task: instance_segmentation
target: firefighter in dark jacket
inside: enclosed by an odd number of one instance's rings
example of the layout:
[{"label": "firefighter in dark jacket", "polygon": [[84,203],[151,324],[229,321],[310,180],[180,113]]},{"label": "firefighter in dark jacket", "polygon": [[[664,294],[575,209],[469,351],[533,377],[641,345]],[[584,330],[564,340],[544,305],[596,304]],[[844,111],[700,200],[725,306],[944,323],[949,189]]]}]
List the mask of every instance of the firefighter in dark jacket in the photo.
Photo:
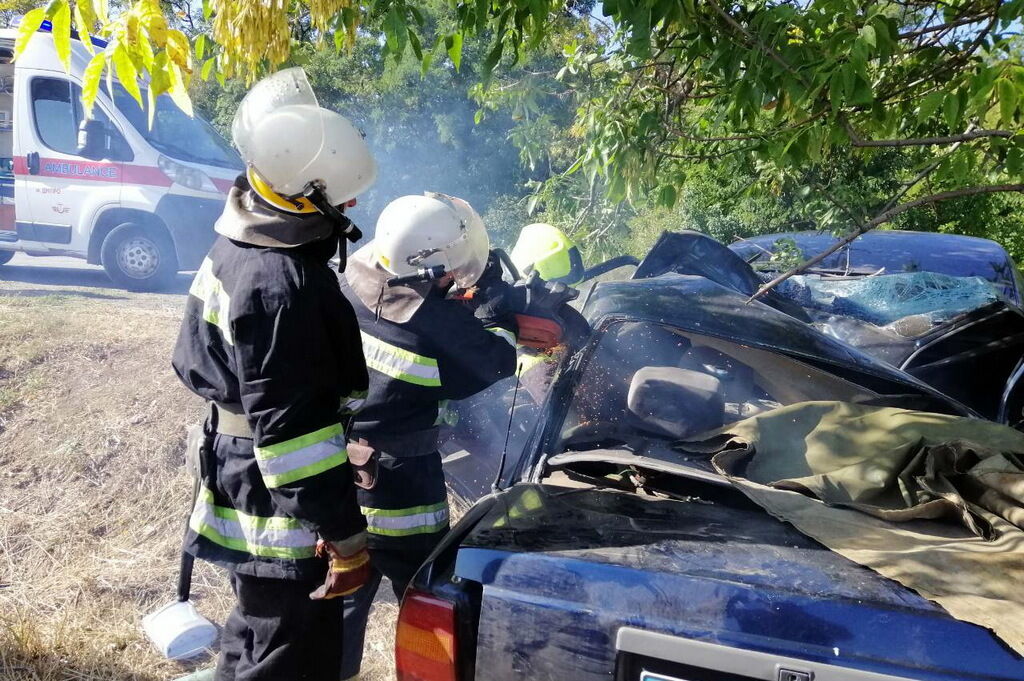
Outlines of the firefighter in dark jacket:
[{"label": "firefighter in dark jacket", "polygon": [[220,236],[194,278],[172,366],[186,387],[210,402],[205,444],[200,454],[201,485],[185,541],[186,552],[229,569],[238,603],[225,624],[215,679],[337,681],[341,672],[341,650],[342,596],[359,588],[369,576],[364,520],[358,508],[346,447],[344,401],[361,397],[369,385],[356,318],[327,262],[337,251],[342,230],[352,227],[340,211],[373,182],[377,168],[360,134],[343,116],[320,108],[301,69],[288,69],[258,83],[242,102],[233,125],[233,138],[247,164],[247,174],[239,178],[215,227]]},{"label": "firefighter in dark jacket", "polygon": [[[345,600],[343,680],[358,674],[368,611],[383,574],[389,578],[399,599],[417,569],[449,526],[449,511],[438,441],[438,426],[446,419],[446,401],[466,398],[516,371],[515,318],[497,299],[478,306],[475,312],[465,304],[448,296],[451,289],[473,289],[483,273],[489,256],[489,241],[482,220],[467,202],[440,194],[401,197],[385,207],[378,220],[374,241],[355,253],[342,280],[342,290],[357,312],[370,379],[368,397],[354,420],[349,446],[359,485],[358,496],[366,521],[373,573],[366,587]],[[416,277],[421,271],[425,280],[389,287],[389,280],[402,276]]]}]

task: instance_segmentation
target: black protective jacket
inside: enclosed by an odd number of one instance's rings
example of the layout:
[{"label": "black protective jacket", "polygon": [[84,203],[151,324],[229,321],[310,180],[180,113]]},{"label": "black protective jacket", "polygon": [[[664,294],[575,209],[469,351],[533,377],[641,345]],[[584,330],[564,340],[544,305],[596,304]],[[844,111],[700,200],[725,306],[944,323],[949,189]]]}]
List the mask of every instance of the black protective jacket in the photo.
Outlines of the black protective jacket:
[{"label": "black protective jacket", "polygon": [[371,262],[372,244],[363,248],[350,260],[347,275],[340,276],[342,291],[357,312],[370,379],[368,395],[353,424],[353,435],[397,456],[414,455],[436,450],[438,427],[446,417],[446,401],[466,398],[515,372],[517,359],[513,324],[483,323],[465,304],[446,298],[442,290],[428,286],[412,290],[405,286],[376,293],[389,275]]},{"label": "black protective jacket", "polygon": [[[346,399],[364,394],[368,381],[355,314],[339,290],[336,276],[326,263],[337,248],[337,239],[329,237],[301,245],[256,245],[220,236],[193,281],[172,364],[182,382],[194,393],[245,414],[253,439],[217,434],[203,464],[203,487],[190,522],[186,548],[195,555],[255,576],[305,578],[323,571],[322,560],[313,557],[317,537],[339,541],[360,534],[366,526],[356,501],[345,444],[341,412]],[[235,189],[217,231],[248,239],[236,221],[246,219],[247,206]]]}]

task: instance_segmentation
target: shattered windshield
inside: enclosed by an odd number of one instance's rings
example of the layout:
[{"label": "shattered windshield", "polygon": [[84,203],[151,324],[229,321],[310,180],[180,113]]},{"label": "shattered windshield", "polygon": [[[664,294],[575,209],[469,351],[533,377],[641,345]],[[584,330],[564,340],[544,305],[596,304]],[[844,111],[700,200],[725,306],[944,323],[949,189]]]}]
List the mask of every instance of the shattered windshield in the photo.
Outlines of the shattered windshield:
[{"label": "shattered windshield", "polygon": [[[156,98],[156,108],[152,128],[149,127],[147,114],[120,84],[114,86],[115,105],[144,139],[161,153],[179,160],[238,170],[243,167],[237,152],[205,121],[198,117],[191,117],[177,107],[168,95],[161,95]],[[143,91],[144,100],[147,94]]]},{"label": "shattered windshield", "polygon": [[[892,231],[881,231],[866,235],[831,255],[811,271],[855,275],[929,272],[952,277],[979,277],[990,283],[997,292],[1013,301],[1019,300],[1018,273],[1005,251],[996,244],[982,239],[971,239],[956,235],[932,234]],[[830,234],[802,233],[777,237],[770,236],[756,237],[733,244],[729,247],[750,262],[756,270],[769,273],[787,269],[827,249],[837,240]]]},{"label": "shattered windshield", "polygon": [[561,430],[561,449],[578,449],[638,435],[675,439],[692,436],[777,407],[803,401],[823,399],[853,401],[876,398],[878,394],[780,354],[684,332],[670,326],[644,321],[622,321],[609,325],[587,358],[574,386]]}]

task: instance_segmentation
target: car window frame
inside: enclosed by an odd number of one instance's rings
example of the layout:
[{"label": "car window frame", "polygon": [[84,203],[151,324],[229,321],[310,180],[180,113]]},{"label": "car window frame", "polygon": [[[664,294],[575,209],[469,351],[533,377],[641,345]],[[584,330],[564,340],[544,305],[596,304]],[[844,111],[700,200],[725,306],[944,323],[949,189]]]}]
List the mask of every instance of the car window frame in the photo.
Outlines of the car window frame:
[{"label": "car window frame", "polygon": [[[35,104],[37,100],[35,94],[36,83],[40,81],[52,81],[68,85],[70,92],[70,104],[79,124],[87,117],[81,104],[81,84],[70,78],[51,75],[32,75],[28,85],[29,107],[31,111],[33,132],[37,141],[40,146],[51,152],[92,161],[77,153],[77,148],[73,151],[66,151],[56,148],[46,141],[40,127],[38,114]],[[93,111],[99,111],[106,120],[108,132],[112,137],[111,149],[121,148],[124,153],[116,157],[103,158],[96,162],[126,163],[134,160],[134,151],[123,132],[115,122],[115,119],[101,102],[99,97],[94,103]],[[77,127],[75,131],[77,139]],[[75,91],[77,87],[77,97]]]}]

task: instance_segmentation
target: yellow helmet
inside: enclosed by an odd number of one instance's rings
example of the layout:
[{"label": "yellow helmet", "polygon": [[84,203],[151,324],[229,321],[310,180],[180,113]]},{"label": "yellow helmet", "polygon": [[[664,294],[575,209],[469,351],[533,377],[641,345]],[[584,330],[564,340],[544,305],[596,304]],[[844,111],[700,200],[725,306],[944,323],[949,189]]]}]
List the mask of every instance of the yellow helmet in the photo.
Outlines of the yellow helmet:
[{"label": "yellow helmet", "polygon": [[517,269],[524,276],[535,270],[543,280],[565,283],[570,286],[580,283],[583,279],[585,268],[578,247],[561,229],[545,223],[534,223],[523,228],[510,256]]}]

